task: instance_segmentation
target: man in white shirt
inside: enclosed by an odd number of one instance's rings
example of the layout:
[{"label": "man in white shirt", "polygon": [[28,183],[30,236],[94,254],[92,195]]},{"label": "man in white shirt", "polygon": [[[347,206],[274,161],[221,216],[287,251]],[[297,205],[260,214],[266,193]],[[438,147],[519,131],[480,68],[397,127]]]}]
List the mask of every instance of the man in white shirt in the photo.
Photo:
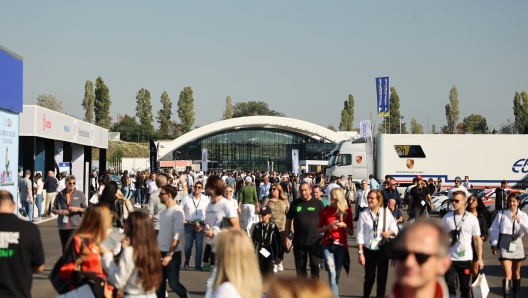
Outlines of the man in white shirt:
[{"label": "man in white shirt", "polygon": [[194,183],[194,179],[191,173],[187,172],[186,176],[186,180],[188,189],[188,194],[191,194],[193,190]]},{"label": "man in white shirt", "polygon": [[471,188],[473,187],[471,183],[469,181],[469,176],[465,176],[465,179],[463,183],[462,182],[462,186],[463,186],[467,189]]},{"label": "man in white shirt", "polygon": [[184,268],[188,270],[192,251],[193,244],[196,242],[195,264],[195,270],[202,271],[202,260],[204,233],[203,227],[205,226],[204,221],[207,207],[209,204],[210,200],[206,195],[202,194],[203,186],[203,182],[197,181],[194,186],[193,193],[184,197],[181,202],[181,207],[183,208],[185,215],[185,219],[184,223],[185,227],[185,244],[184,251],[185,255]]},{"label": "man in white shirt", "polygon": [[57,188],[57,192],[59,193],[65,189],[66,189],[65,179],[67,175],[66,176],[66,172],[62,172],[60,175],[60,180]]},{"label": "man in white shirt", "polygon": [[337,183],[339,179],[338,177],[332,176],[331,177],[331,183],[329,183],[326,189],[326,193],[328,198],[330,197],[330,194],[333,189],[341,187],[337,184]]},{"label": "man in white shirt", "polygon": [[368,208],[368,204],[367,197],[370,190],[368,187],[369,183],[365,180],[361,180],[361,189],[356,192],[356,214],[358,214],[365,209]]},{"label": "man in white shirt", "polygon": [[263,178],[263,182],[260,185],[259,199],[259,203],[261,203],[269,196],[269,192],[271,185],[271,184],[269,181],[269,177],[267,176]]},{"label": "man in white shirt", "polygon": [[469,297],[471,274],[471,262],[473,258],[473,252],[472,239],[473,239],[477,257],[477,263],[480,271],[484,266],[482,258],[482,241],[479,223],[477,217],[465,210],[466,201],[468,196],[466,188],[456,188],[452,190],[452,197],[451,201],[454,206],[454,210],[446,214],[442,220],[443,223],[449,232],[451,246],[449,254],[452,262],[451,266],[445,274],[445,280],[448,286],[450,295],[456,295],[456,278],[458,274],[458,283],[460,286],[461,297]]},{"label": "man in white shirt", "polygon": [[149,196],[153,193],[158,190],[156,183],[157,174],[156,173],[152,173],[150,177],[150,179],[147,184]]},{"label": "man in white shirt", "polygon": [[307,174],[305,178],[304,177],[303,182],[305,182],[309,184],[310,185],[312,185],[312,179],[310,174]]},{"label": "man in white shirt", "polygon": [[164,298],[166,293],[166,280],[168,279],[170,288],[181,297],[191,298],[185,287],[179,281],[179,274],[181,262],[181,241],[184,230],[184,213],[182,208],[175,203],[174,199],[177,194],[177,189],[171,185],[166,185],[161,188],[159,195],[161,201],[167,208],[160,213],[160,228],[157,240],[159,248],[163,258],[162,262],[163,266],[163,276],[161,284],[156,293],[158,298]]},{"label": "man in white shirt", "polygon": [[[460,176],[457,176],[454,181],[455,182],[455,186],[452,188],[448,190],[448,194],[447,195],[448,199],[453,199],[453,189],[463,189],[466,193],[468,198],[470,196],[469,192],[467,190],[464,186],[460,185],[462,184]],[[446,205],[446,212],[453,210],[453,204],[452,202]]]}]

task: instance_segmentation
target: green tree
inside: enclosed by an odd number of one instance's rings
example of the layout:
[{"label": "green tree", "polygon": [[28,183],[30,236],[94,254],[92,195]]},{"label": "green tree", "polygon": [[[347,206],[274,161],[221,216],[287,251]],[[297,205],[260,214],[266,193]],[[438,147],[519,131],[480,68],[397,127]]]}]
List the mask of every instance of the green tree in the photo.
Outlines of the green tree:
[{"label": "green tree", "polygon": [[165,91],[164,91],[161,96],[160,103],[161,101],[162,107],[157,113],[157,115],[156,119],[160,126],[160,134],[161,134],[163,138],[169,137],[169,128],[172,112],[172,104],[167,92]]},{"label": "green tree", "polygon": [[98,77],[95,84],[95,100],[94,104],[95,124],[104,128],[110,129],[111,123],[110,110],[111,102],[108,85],[106,85],[101,77]]},{"label": "green tree", "polygon": [[415,118],[412,118],[410,122],[411,130],[411,134],[423,134],[423,126],[416,121]]},{"label": "green tree", "polygon": [[136,117],[138,118],[140,125],[140,129],[142,133],[143,140],[148,140],[154,133],[154,128],[152,124],[153,120],[153,116],[151,99],[150,92],[146,89],[141,88],[136,95],[137,104],[136,109]]},{"label": "green tree", "polygon": [[463,126],[464,133],[480,134],[484,134],[488,133],[488,127],[486,119],[482,115],[476,114],[471,114],[471,115],[464,118],[462,122]]},{"label": "green tree", "polygon": [[193,91],[191,87],[185,87],[180,93],[178,104],[178,115],[181,121],[180,131],[182,135],[191,131],[193,125],[195,121],[194,100],[193,95]]},{"label": "green tree", "polygon": [[351,131],[353,127],[354,115],[354,100],[353,96],[349,93],[348,100],[344,102],[344,107],[341,112],[341,121],[339,125],[339,130],[344,131]]},{"label": "green tree", "polygon": [[140,125],[136,122],[135,117],[132,117],[127,114],[126,113],[121,122],[113,124],[112,131],[120,133],[121,140],[129,142],[138,142],[139,140],[140,129]]},{"label": "green tree", "polygon": [[[389,117],[384,117],[384,121],[378,126],[378,133],[387,133],[396,134],[400,133],[400,102],[399,97],[395,88],[396,87],[390,87],[390,95],[389,104],[390,106]],[[405,124],[402,124],[402,134],[407,133],[406,130]]]},{"label": "green tree", "polygon": [[458,123],[459,125],[460,117],[459,102],[457,88],[456,90],[456,86],[452,86],[449,97],[449,102],[450,103],[445,106],[445,113],[447,121],[448,131],[449,134],[453,134],[456,133],[456,130]]},{"label": "green tree", "polygon": [[230,96],[227,96],[224,110],[223,117],[222,119],[224,120],[233,118],[233,108],[232,101]]},{"label": "green tree", "polygon": [[280,116],[284,117],[284,114],[274,110],[270,109],[267,103],[259,101],[258,102],[254,101],[249,101],[247,102],[239,102],[234,105],[233,110],[233,118],[251,116]]},{"label": "green tree", "polygon": [[85,84],[85,91],[84,98],[82,104],[84,111],[85,109],[85,114],[84,121],[91,123],[93,122],[94,114],[94,106],[95,98],[94,93],[93,82],[89,80],[87,80]]},{"label": "green tree", "polygon": [[432,131],[431,129],[432,134],[436,134],[437,133],[436,129],[436,125],[434,123],[432,126]]},{"label": "green tree", "polygon": [[329,125],[328,124],[327,129],[331,130],[335,132],[337,132],[337,128],[333,125]]},{"label": "green tree", "polygon": [[66,114],[67,113],[63,108],[63,102],[56,97],[56,96],[49,94],[40,94],[37,98],[37,105],[57,112]]},{"label": "green tree", "polygon": [[528,124],[528,94],[524,91],[520,92],[522,93],[515,92],[514,101],[514,105],[513,107],[515,119],[514,121],[515,125],[515,130],[519,133],[526,133],[527,128]]}]

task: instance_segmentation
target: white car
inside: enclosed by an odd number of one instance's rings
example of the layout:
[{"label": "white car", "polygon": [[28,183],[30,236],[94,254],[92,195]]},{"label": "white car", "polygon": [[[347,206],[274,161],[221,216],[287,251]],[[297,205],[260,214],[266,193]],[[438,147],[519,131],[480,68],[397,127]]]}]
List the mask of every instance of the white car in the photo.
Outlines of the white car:
[{"label": "white car", "polygon": [[428,211],[430,212],[428,213],[440,213],[440,210],[442,206],[446,204],[447,201],[448,203],[447,191],[441,191],[443,192],[435,193],[432,197],[433,209]]}]

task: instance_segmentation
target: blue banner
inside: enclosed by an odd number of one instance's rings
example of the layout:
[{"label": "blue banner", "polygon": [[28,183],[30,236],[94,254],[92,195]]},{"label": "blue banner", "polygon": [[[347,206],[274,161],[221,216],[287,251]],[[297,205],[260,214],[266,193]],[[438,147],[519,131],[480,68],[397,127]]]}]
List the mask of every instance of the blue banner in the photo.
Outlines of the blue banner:
[{"label": "blue banner", "polygon": [[389,116],[390,109],[390,105],[389,100],[390,92],[389,77],[379,77],[381,78],[376,78],[376,90],[377,102],[378,116],[380,116],[384,117]]},{"label": "blue banner", "polygon": [[23,65],[22,58],[0,46],[0,108],[18,113],[22,113],[23,101]]}]

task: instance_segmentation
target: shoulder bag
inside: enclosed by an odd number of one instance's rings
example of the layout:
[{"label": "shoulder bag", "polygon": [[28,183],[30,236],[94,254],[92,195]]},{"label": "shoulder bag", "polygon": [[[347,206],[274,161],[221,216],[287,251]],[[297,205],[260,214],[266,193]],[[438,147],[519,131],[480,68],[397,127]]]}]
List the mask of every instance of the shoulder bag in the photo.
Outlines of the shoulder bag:
[{"label": "shoulder bag", "polygon": [[[393,238],[390,237],[388,238],[383,237],[379,244],[380,249],[383,253],[388,259],[394,259],[393,246]],[[381,231],[385,232],[386,230],[386,219],[387,209],[384,209],[383,222],[383,230]]]}]

